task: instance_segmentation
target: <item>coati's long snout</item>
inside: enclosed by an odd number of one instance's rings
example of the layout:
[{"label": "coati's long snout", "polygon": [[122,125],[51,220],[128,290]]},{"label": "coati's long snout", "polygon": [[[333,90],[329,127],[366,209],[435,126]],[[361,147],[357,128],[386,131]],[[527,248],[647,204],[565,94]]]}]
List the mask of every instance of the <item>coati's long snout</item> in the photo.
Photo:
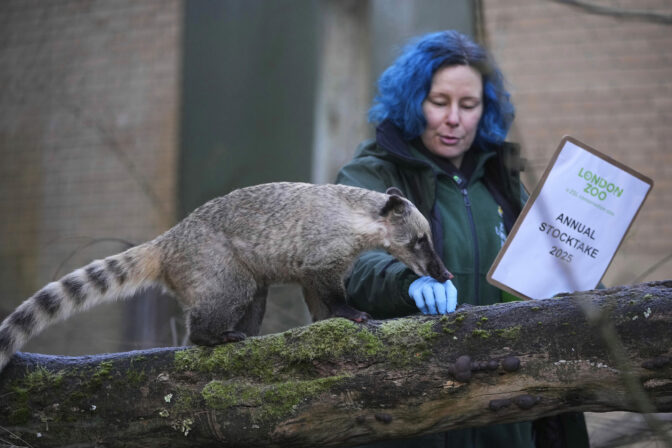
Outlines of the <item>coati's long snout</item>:
[{"label": "coati's long snout", "polygon": [[454,277],[453,274],[448,271],[439,258],[435,253],[435,258],[428,263],[427,270],[427,274],[439,282],[442,283],[452,279]]}]

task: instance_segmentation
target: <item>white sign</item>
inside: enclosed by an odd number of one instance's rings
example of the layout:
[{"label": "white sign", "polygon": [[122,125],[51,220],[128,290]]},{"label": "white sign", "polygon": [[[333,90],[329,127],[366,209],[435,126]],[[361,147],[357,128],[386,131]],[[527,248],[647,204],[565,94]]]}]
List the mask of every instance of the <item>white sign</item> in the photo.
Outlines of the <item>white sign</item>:
[{"label": "white sign", "polygon": [[593,289],[598,285],[630,226],[653,185],[652,181],[644,176],[570,137],[564,137],[537,187],[525,206],[487,276],[488,281],[494,285],[524,299],[539,299],[551,297],[559,293]]}]

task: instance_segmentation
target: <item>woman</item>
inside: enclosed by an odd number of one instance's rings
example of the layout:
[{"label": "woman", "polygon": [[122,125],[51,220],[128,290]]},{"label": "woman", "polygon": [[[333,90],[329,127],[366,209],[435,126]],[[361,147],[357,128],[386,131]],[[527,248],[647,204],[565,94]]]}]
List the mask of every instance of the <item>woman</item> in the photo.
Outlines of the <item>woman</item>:
[{"label": "woman", "polygon": [[[375,140],[361,145],[352,161],[340,171],[336,182],[381,191],[393,186],[399,188],[431,222],[435,248],[455,278],[442,284],[428,277],[419,278],[401,263],[382,251],[367,252],[358,259],[346,284],[350,304],[376,318],[398,317],[419,312],[434,314],[454,311],[457,302],[478,305],[486,305],[508,300],[504,293],[487,282],[485,277],[521,209],[526,197],[519,180],[518,147],[504,141],[514,116],[514,110],[500,72],[483,48],[464,35],[453,30],[426,35],[411,43],[379,79],[379,92],[369,113],[369,119],[377,125]],[[546,446],[549,438],[561,446],[588,446],[582,414],[572,414],[553,421],[554,425],[538,425],[527,422],[453,431],[413,440],[385,442],[376,446],[534,447],[534,431],[539,446]],[[552,426],[557,430],[550,433],[546,430]]]}]

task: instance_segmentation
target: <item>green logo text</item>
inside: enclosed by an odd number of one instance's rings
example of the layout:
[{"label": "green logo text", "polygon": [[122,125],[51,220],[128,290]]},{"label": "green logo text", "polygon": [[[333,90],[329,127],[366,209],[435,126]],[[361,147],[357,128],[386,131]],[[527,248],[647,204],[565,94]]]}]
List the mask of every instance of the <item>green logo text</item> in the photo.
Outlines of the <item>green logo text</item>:
[{"label": "green logo text", "polygon": [[588,194],[601,200],[606,199],[608,195],[619,197],[623,194],[623,189],[619,187],[605,178],[600,176],[596,173],[580,168],[578,176],[587,181],[583,191]]}]

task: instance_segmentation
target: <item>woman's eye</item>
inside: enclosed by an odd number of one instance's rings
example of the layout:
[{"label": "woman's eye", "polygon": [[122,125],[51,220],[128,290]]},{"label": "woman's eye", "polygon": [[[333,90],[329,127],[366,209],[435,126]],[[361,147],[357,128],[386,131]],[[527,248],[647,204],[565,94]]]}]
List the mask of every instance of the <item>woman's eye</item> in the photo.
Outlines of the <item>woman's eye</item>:
[{"label": "woman's eye", "polygon": [[464,109],[471,110],[477,108],[480,104],[481,103],[467,102],[469,103],[464,103],[460,106]]}]

